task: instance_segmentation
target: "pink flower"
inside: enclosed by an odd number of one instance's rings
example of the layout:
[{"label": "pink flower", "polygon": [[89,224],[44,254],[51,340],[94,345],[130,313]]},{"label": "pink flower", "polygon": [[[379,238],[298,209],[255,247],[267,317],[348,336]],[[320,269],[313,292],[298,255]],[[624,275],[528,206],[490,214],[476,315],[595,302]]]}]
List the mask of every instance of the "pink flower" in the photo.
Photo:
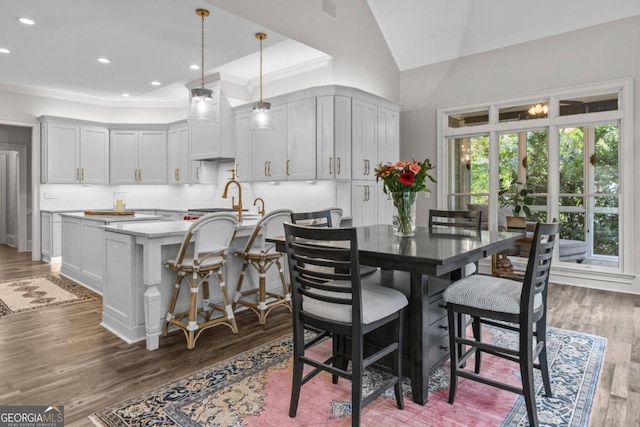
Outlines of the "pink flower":
[{"label": "pink flower", "polygon": [[415,178],[415,174],[411,172],[405,172],[400,174],[398,178],[401,183],[405,185],[409,186],[414,182]]},{"label": "pink flower", "polygon": [[419,172],[421,170],[421,166],[420,165],[417,161],[414,161],[408,165],[409,169],[415,174]]},{"label": "pink flower", "polygon": [[394,166],[396,169],[401,171],[402,170],[408,165],[408,162],[406,161],[398,161]]}]

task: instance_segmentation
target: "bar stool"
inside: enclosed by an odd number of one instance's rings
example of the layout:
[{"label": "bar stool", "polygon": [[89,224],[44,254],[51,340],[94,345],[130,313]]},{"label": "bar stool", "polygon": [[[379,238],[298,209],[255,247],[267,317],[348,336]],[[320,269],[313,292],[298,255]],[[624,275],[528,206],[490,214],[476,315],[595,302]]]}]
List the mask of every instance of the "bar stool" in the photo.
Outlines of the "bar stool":
[{"label": "bar stool", "polygon": [[[197,339],[204,330],[217,325],[225,325],[231,328],[233,334],[238,331],[223,275],[222,270],[226,263],[228,249],[236,233],[238,223],[234,214],[224,213],[213,213],[201,217],[190,226],[181,245],[176,258],[165,261],[166,267],[177,273],[177,277],[165,324],[163,330],[163,336],[167,335],[169,327],[173,325],[181,329],[185,335],[188,349],[194,348]],[[190,292],[189,312],[174,314],[181,285],[185,276]],[[215,304],[210,301],[209,284],[210,277],[214,277],[218,282],[225,305]],[[202,308],[198,309],[198,296],[201,285],[203,289]],[[216,311],[221,312],[220,316],[212,317]],[[189,248],[191,242],[194,243],[192,252]]]},{"label": "bar stool", "polygon": [[[283,255],[275,250],[275,244],[265,241],[270,237],[284,236],[283,223],[291,220],[292,209],[279,209],[266,214],[256,225],[244,249],[234,254],[244,260],[234,296],[234,311],[239,304],[249,308],[258,315],[259,324],[265,324],[267,316],[273,308],[280,306],[286,306],[290,312],[292,310],[291,303],[290,291],[285,278],[281,259]],[[282,286],[282,294],[267,291],[266,273],[273,265],[277,266]],[[249,266],[254,267],[259,276],[258,287],[243,291],[244,279]]]}]

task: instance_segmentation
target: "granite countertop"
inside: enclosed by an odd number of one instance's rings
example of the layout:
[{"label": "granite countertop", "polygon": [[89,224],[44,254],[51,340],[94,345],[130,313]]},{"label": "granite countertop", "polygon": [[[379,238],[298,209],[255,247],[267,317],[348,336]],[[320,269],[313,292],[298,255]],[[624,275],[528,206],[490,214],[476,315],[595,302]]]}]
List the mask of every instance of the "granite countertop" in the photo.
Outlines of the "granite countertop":
[{"label": "granite countertop", "polygon": [[[105,231],[120,233],[139,237],[156,238],[174,236],[183,236],[194,221],[185,220],[181,221],[160,221],[144,223],[122,223],[103,226]],[[237,237],[246,236],[251,234],[259,219],[245,219],[239,224]]]}]

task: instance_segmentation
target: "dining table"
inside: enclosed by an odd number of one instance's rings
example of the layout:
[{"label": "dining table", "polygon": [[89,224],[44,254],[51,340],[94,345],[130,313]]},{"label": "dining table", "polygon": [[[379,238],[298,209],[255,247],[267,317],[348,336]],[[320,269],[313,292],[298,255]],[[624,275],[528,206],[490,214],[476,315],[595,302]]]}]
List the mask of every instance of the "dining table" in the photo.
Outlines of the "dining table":
[{"label": "dining table", "polygon": [[[505,232],[448,228],[440,229],[417,227],[412,237],[397,237],[391,224],[357,226],[359,263],[363,265],[377,267],[376,272],[362,277],[364,283],[386,286],[400,290],[408,297],[409,305],[405,318],[404,373],[410,378],[413,401],[422,405],[427,404],[430,374],[445,363],[449,356],[448,326],[443,292],[449,285],[463,277],[466,265],[513,247],[522,236],[522,232]],[[285,252],[285,238],[270,238],[278,251]],[[375,343],[375,335],[370,338]]]}]

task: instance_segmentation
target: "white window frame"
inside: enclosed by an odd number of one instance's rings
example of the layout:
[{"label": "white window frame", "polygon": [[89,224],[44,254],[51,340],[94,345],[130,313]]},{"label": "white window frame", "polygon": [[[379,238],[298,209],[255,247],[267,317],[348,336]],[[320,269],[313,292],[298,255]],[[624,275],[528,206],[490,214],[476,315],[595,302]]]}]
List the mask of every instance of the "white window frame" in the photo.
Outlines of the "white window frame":
[{"label": "white window frame", "polygon": [[[569,87],[546,92],[472,104],[437,108],[437,208],[446,208],[449,189],[449,139],[469,137],[477,135],[489,135],[489,212],[498,212],[499,168],[498,134],[508,132],[523,132],[545,128],[549,131],[549,171],[559,170],[558,132],[560,128],[595,125],[605,123],[620,122],[619,161],[620,186],[619,195],[620,234],[618,268],[563,263],[558,266],[557,251],[554,255],[554,272],[567,272],[566,279],[581,277],[575,272],[585,272],[585,277],[597,273],[596,279],[629,284],[633,278],[633,239],[634,233],[633,192],[633,79],[628,78],[592,84]],[[559,100],[618,92],[619,110],[559,116]],[[499,109],[511,106],[540,103],[547,102],[549,106],[547,117],[528,121],[498,122]],[[489,120],[487,124],[456,128],[449,128],[448,115],[489,110]],[[548,218],[559,218],[559,175],[550,173],[548,179]],[[498,230],[497,215],[490,214],[488,220],[490,230]]]}]

